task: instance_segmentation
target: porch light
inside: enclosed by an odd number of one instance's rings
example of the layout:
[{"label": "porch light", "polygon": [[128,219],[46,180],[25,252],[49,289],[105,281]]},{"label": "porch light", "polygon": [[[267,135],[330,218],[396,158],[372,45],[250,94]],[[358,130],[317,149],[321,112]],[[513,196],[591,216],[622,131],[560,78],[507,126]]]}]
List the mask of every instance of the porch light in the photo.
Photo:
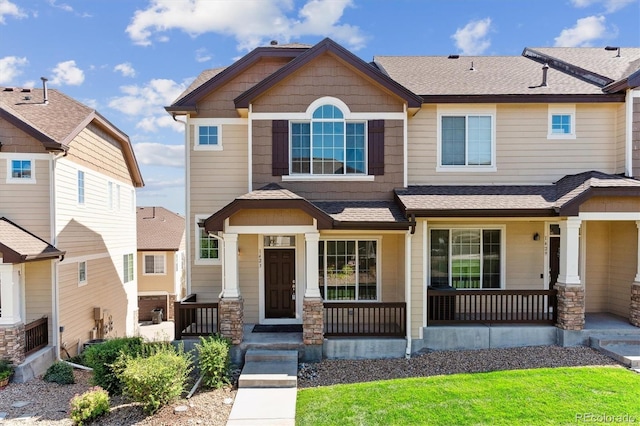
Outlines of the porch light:
[{"label": "porch light", "polygon": [[537,232],[533,234],[533,239],[534,241],[538,241],[540,238],[540,236],[538,232]]}]

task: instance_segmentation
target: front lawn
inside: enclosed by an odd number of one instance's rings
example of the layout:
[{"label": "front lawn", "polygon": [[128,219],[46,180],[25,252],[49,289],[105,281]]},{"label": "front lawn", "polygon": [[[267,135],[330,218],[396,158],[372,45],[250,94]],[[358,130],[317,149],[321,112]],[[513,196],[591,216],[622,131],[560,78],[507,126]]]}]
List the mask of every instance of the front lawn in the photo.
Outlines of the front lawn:
[{"label": "front lawn", "polygon": [[589,423],[640,423],[640,375],[620,367],[566,367],[492,372],[391,380],[303,389],[298,392],[296,415],[297,425],[488,425],[557,425]]}]

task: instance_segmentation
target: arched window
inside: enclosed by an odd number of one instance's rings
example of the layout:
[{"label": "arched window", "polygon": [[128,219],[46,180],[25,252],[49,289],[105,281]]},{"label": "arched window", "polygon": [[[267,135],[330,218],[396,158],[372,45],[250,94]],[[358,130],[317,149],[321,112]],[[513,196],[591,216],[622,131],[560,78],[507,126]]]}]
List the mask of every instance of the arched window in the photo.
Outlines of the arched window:
[{"label": "arched window", "polygon": [[328,175],[367,174],[366,165],[366,121],[347,121],[341,109],[334,105],[324,104],[314,110],[309,121],[291,122],[291,174]]}]

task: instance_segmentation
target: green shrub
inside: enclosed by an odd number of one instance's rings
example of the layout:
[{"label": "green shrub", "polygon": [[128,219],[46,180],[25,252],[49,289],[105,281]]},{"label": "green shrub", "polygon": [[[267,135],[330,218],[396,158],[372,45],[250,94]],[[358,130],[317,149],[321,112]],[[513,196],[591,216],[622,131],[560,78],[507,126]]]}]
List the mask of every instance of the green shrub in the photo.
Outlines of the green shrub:
[{"label": "green shrub", "polygon": [[226,384],[230,383],[229,377],[230,355],[230,351],[231,343],[229,339],[217,335],[205,338],[200,336],[200,342],[195,345],[198,352],[199,365],[203,378],[203,385],[210,388],[219,388]]},{"label": "green shrub", "polygon": [[57,383],[62,385],[71,384],[75,384],[75,379],[73,373],[73,367],[65,362],[57,361],[49,367],[46,372],[43,378],[45,381]]},{"label": "green shrub", "polygon": [[11,361],[4,359],[0,359],[0,381],[5,379],[10,378],[13,373],[13,366]]},{"label": "green shrub", "polygon": [[144,411],[149,414],[155,413],[158,409],[179,397],[185,389],[188,377],[192,367],[192,357],[190,353],[185,353],[182,347],[177,349],[170,344],[157,346],[145,346],[145,355],[136,357],[123,355],[116,365],[116,371],[123,385],[123,394],[135,401],[143,404]]},{"label": "green shrub", "polygon": [[93,420],[109,412],[109,395],[105,390],[97,386],[80,395],[76,394],[70,402],[70,418],[78,425],[83,425],[83,422]]},{"label": "green shrub", "polygon": [[118,395],[122,393],[122,385],[113,368],[113,364],[122,354],[132,356],[136,356],[140,354],[142,350],[142,337],[126,337],[124,338],[117,338],[108,340],[102,343],[90,346],[83,353],[85,359],[86,365],[93,369],[93,373],[92,383],[101,387],[106,390],[112,395]]}]

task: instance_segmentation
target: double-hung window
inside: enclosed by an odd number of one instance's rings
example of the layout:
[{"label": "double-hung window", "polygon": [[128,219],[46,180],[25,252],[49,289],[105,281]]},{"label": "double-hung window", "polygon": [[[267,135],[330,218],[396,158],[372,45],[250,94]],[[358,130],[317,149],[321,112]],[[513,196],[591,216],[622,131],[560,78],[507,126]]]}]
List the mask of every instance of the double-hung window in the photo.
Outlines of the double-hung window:
[{"label": "double-hung window", "polygon": [[123,257],[123,282],[126,283],[133,281],[134,277],[134,265],[133,254],[124,254]]},{"label": "double-hung window", "polygon": [[367,155],[367,123],[363,121],[347,121],[339,108],[334,105],[324,104],[315,109],[310,121],[291,122],[290,134],[291,160],[290,169],[292,175],[367,175]]},{"label": "double-hung window", "polygon": [[166,275],[166,256],[163,254],[144,254],[144,275]]},{"label": "double-hung window", "polygon": [[200,221],[207,218],[209,215],[195,215],[195,249],[196,253],[195,264],[206,265],[219,264],[221,259],[221,247],[219,244],[219,240],[207,233],[204,228],[199,226]]},{"label": "double-hung window", "polygon": [[379,275],[378,249],[379,245],[379,240],[353,239],[355,240],[323,240],[319,242],[319,267],[320,293],[326,301],[374,301],[378,299]]},{"label": "double-hung window", "polygon": [[501,288],[503,279],[503,259],[502,240],[503,230],[499,228],[453,228],[449,229],[430,229],[430,285],[436,287],[445,287],[449,286],[460,289],[486,289]]},{"label": "double-hung window", "polygon": [[8,159],[8,165],[7,182],[12,183],[35,183],[35,178],[34,161],[30,159]]},{"label": "double-hung window", "polygon": [[78,199],[77,200],[79,205],[84,205],[85,203],[85,175],[84,171],[79,170],[77,173],[77,191],[78,189],[77,195]]},{"label": "double-hung window", "polygon": [[491,110],[466,113],[444,109],[438,113],[438,134],[439,142],[438,146],[439,156],[438,171],[495,171],[495,125],[494,121],[495,113]]}]

